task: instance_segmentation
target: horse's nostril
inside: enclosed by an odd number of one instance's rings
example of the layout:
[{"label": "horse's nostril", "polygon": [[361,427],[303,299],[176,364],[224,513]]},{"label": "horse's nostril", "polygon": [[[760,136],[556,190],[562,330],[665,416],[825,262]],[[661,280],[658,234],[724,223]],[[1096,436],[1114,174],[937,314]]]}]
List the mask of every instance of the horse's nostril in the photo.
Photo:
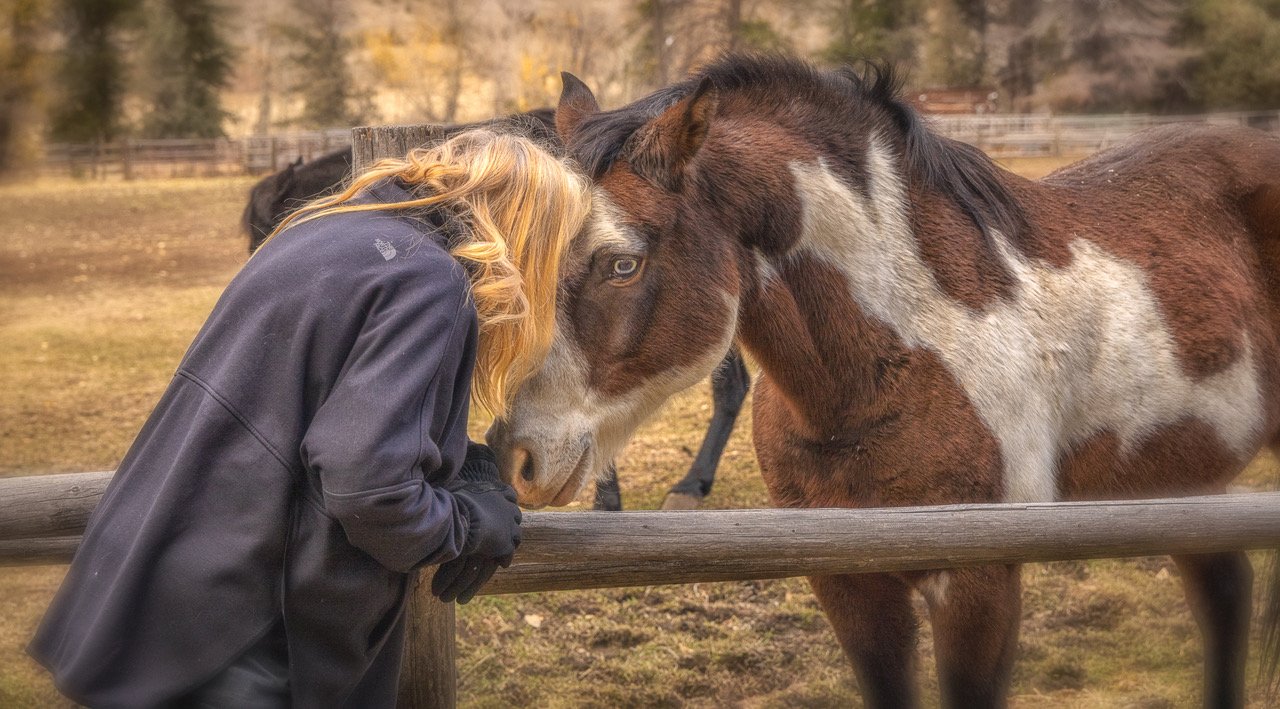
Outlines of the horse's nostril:
[{"label": "horse's nostril", "polygon": [[511,453],[512,469],[518,472],[519,476],[526,481],[534,481],[535,473],[533,459],[528,450],[522,447],[514,447]]}]

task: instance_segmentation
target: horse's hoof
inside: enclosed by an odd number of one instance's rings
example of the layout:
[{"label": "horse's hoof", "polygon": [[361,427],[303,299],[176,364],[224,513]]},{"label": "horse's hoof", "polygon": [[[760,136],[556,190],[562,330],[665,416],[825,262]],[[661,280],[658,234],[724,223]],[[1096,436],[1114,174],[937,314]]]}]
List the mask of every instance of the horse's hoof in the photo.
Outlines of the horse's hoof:
[{"label": "horse's hoof", "polygon": [[699,508],[703,498],[685,493],[675,492],[670,492],[666,497],[662,505],[661,509],[666,510],[693,510]]}]

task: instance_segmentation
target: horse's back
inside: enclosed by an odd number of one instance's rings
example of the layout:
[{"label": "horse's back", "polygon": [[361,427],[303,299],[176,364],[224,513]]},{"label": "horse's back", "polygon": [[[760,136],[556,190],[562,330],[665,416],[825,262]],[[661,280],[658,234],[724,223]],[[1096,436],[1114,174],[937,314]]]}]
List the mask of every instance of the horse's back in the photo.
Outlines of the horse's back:
[{"label": "horse's back", "polygon": [[1280,137],[1252,128],[1206,124],[1173,124],[1144,130],[1121,143],[1054,171],[1040,180],[1047,185],[1078,188],[1104,188],[1122,181],[1140,179],[1158,181],[1211,195],[1247,192],[1251,186],[1269,183],[1280,183]]}]

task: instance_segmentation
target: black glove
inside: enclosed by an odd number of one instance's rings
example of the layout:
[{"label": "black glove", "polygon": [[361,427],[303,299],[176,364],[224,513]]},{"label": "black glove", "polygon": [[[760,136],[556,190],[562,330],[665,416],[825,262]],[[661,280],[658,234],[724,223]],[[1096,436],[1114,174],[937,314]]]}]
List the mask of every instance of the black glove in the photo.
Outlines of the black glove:
[{"label": "black glove", "polygon": [[461,555],[438,568],[432,580],[432,593],[446,602],[468,603],[499,567],[508,567],[520,542],[520,523],[522,518],[514,489],[501,481],[494,453],[486,446],[469,442],[465,459],[456,482],[447,486],[468,518],[467,536]]}]

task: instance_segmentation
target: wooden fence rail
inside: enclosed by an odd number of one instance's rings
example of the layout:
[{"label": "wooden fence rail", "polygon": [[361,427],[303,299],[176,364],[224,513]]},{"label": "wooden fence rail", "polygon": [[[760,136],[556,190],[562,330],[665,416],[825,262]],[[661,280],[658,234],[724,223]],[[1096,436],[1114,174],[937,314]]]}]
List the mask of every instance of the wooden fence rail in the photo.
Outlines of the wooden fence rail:
[{"label": "wooden fence rail", "polygon": [[[682,512],[624,512],[526,513],[522,547],[512,568],[500,571],[481,593],[488,594],[777,578],[806,575],[934,569],[990,563],[1012,563],[1273,548],[1280,547],[1280,492],[1148,500],[1022,504],[958,505],[916,508],[781,510],[773,509]],[[80,532],[110,479],[110,472],[0,479],[0,565],[66,562],[72,557]],[[420,592],[412,627],[401,698],[404,706],[451,706],[455,700],[453,605],[425,603]]]},{"label": "wooden fence rail", "polygon": [[[1013,563],[1280,548],[1280,491],[1162,499],[1014,504],[980,504],[868,509],[775,509],[608,512],[526,512],[520,552],[512,567],[500,571],[482,593],[493,594],[778,578],[820,574],[916,570],[994,563]],[[69,562],[89,514],[103,494],[111,472],[0,478],[0,565]]]}]

